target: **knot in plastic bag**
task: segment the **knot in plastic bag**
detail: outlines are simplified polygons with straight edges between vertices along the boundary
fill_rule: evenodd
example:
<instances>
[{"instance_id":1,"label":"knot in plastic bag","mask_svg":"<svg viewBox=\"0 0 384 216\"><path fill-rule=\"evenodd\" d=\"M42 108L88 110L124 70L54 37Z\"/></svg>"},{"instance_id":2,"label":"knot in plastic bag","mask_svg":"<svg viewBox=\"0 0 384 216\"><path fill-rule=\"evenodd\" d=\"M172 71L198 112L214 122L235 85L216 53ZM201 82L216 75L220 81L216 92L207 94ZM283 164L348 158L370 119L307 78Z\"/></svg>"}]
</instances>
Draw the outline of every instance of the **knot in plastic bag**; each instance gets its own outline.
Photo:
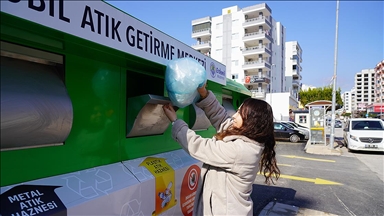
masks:
<instances>
[{"instance_id":1,"label":"knot in plastic bag","mask_svg":"<svg viewBox=\"0 0 384 216\"><path fill-rule=\"evenodd\" d=\"M182 58L178 59L172 60L167 64L165 76L166 89L169 97L173 105L178 107L183 108L191 104L196 102L200 97L197 91L197 88L203 86L207 79L206 76L206 72L203 66L194 59L192 58Z\"/></svg>"}]
</instances>

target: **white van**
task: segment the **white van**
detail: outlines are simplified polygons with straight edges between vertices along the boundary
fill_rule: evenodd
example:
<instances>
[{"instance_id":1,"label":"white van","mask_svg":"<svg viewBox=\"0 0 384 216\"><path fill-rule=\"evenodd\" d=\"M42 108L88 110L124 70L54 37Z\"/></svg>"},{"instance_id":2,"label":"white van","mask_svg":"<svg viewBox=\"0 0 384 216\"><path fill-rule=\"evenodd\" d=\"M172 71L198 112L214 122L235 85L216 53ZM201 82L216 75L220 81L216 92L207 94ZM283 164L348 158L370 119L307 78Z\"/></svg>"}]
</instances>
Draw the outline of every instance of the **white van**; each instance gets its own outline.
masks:
<instances>
[{"instance_id":1,"label":"white van","mask_svg":"<svg viewBox=\"0 0 384 216\"><path fill-rule=\"evenodd\" d=\"M354 119L350 119L346 122L343 135L344 139L344 143L349 150L364 151L380 151L384 152L384 126L383 121L379 119L369 118L356 118Z\"/></svg>"}]
</instances>

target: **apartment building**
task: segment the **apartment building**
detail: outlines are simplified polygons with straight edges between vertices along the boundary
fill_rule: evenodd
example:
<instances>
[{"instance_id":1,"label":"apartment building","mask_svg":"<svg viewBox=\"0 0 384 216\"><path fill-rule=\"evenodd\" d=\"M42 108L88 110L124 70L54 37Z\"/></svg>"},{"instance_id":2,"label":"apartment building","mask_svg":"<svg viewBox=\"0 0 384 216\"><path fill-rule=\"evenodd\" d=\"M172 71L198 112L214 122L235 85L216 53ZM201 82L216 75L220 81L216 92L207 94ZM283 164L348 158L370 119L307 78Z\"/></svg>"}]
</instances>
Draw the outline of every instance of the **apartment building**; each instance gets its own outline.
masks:
<instances>
[{"instance_id":1,"label":"apartment building","mask_svg":"<svg viewBox=\"0 0 384 216\"><path fill-rule=\"evenodd\" d=\"M285 83L286 83L284 91L286 92L291 90L294 96L294 97L298 99L298 93L300 90L301 82L302 78L301 74L302 70L300 63L302 63L302 50L298 42L296 41L285 42Z\"/></svg>"},{"instance_id":2,"label":"apartment building","mask_svg":"<svg viewBox=\"0 0 384 216\"><path fill-rule=\"evenodd\" d=\"M375 70L373 69L365 69L355 74L355 101L357 109L358 110L365 110L365 107L369 105L370 104L374 103L375 99Z\"/></svg>"},{"instance_id":3,"label":"apartment building","mask_svg":"<svg viewBox=\"0 0 384 216\"><path fill-rule=\"evenodd\" d=\"M374 69L375 73L375 102L378 103L383 103L384 99L384 60L382 60L382 61L378 63Z\"/></svg>"},{"instance_id":4,"label":"apartment building","mask_svg":"<svg viewBox=\"0 0 384 216\"><path fill-rule=\"evenodd\" d=\"M352 109L351 104L351 91L348 91L344 92L341 96L342 100L344 105L343 106L344 111L348 113L351 113Z\"/></svg>"},{"instance_id":5,"label":"apartment building","mask_svg":"<svg viewBox=\"0 0 384 216\"><path fill-rule=\"evenodd\" d=\"M245 85L252 93L253 97L265 100L268 100L269 93L280 93L285 91L285 76L284 72L285 66L285 28L280 22L276 22L272 17L272 12L267 4L263 3L239 9L238 5L222 9L222 15L214 17L209 16L192 21L192 38L196 39L196 44L191 45L193 48L226 65L227 77Z\"/></svg>"},{"instance_id":6,"label":"apartment building","mask_svg":"<svg viewBox=\"0 0 384 216\"><path fill-rule=\"evenodd\" d=\"M355 110L357 110L356 95L356 91L355 87L353 87L350 92L350 94L351 102L350 100L351 113Z\"/></svg>"}]
</instances>

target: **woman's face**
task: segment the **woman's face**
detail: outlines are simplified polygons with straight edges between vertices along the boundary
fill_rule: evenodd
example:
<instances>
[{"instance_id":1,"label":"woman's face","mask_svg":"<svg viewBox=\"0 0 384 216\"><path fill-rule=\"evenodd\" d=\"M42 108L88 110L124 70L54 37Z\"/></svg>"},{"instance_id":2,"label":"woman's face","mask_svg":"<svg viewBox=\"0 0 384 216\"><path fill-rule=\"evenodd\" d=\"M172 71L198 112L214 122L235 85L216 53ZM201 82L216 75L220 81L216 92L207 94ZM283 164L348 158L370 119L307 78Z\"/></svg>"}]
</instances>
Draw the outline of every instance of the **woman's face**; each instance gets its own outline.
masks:
<instances>
[{"instance_id":1,"label":"woman's face","mask_svg":"<svg viewBox=\"0 0 384 216\"><path fill-rule=\"evenodd\" d=\"M243 120L239 112L241 107L240 106L236 113L232 116L233 122L233 126L236 128L240 128L242 126L243 122Z\"/></svg>"}]
</instances>

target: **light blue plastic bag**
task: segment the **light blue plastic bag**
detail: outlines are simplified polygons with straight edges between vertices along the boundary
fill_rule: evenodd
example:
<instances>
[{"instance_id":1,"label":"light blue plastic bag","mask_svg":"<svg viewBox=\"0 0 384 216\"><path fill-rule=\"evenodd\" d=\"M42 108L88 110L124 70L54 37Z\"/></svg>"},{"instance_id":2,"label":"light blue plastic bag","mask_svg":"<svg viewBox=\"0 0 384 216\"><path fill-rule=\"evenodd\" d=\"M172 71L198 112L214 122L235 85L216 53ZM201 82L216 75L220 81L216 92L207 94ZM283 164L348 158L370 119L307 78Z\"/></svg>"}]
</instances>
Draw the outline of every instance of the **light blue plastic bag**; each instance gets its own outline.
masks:
<instances>
[{"instance_id":1,"label":"light blue plastic bag","mask_svg":"<svg viewBox=\"0 0 384 216\"><path fill-rule=\"evenodd\" d=\"M178 107L183 108L191 104L196 102L200 97L197 91L197 88L203 86L207 80L206 76L206 72L203 66L194 59L192 58L179 58L181 59L170 60L166 68L165 79L166 88L169 97L173 105Z\"/></svg>"}]
</instances>

